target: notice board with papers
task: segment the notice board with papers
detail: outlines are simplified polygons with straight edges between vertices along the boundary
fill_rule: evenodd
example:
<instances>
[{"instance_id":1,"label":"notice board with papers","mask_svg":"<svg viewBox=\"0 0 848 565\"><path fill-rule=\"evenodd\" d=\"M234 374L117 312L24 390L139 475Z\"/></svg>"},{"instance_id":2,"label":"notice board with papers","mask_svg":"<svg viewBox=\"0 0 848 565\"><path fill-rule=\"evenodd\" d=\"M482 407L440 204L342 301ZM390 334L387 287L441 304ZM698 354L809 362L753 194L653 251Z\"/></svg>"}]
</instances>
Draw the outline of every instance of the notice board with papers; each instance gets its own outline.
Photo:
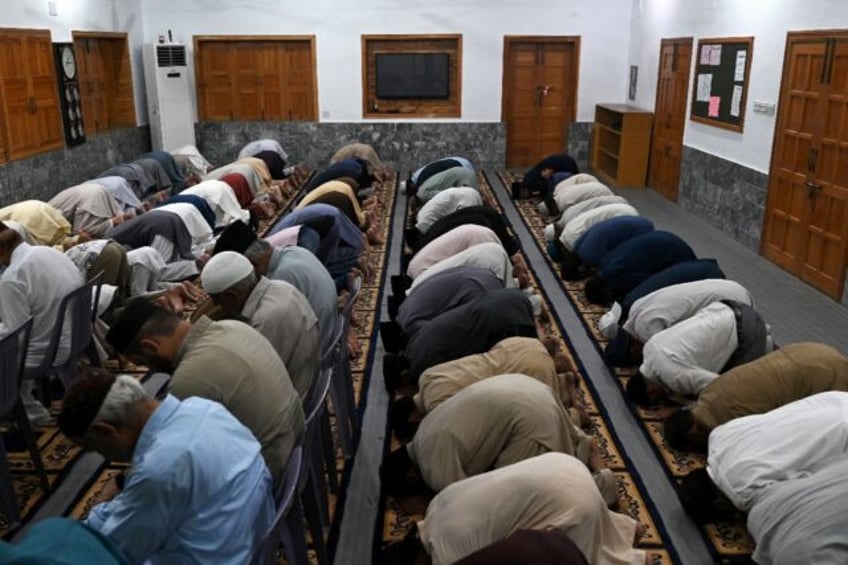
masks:
<instances>
[{"instance_id":1,"label":"notice board with papers","mask_svg":"<svg viewBox=\"0 0 848 565\"><path fill-rule=\"evenodd\" d=\"M749 76L753 49L754 37L735 37L731 38L703 38L698 41L698 47L695 55L696 63L690 115L690 119L697 122L738 132L743 131Z\"/></svg>"}]
</instances>

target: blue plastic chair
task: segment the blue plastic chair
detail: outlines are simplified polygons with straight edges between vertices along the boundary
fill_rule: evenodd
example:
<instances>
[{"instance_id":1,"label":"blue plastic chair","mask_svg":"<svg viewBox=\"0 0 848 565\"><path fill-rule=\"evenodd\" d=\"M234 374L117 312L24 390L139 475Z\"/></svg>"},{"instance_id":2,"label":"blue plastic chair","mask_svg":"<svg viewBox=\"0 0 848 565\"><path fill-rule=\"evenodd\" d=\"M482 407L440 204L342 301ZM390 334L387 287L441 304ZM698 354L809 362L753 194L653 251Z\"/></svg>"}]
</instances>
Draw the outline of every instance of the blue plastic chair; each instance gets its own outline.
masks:
<instances>
[{"instance_id":1,"label":"blue plastic chair","mask_svg":"<svg viewBox=\"0 0 848 565\"><path fill-rule=\"evenodd\" d=\"M56 376L60 378L66 391L76 377L78 363L80 358L92 345L93 325L96 318L96 308L93 309L93 300L98 299L104 273L100 272L94 278L68 294L61 301L54 330L44 356L39 366L24 369L24 379L36 379L44 392L51 377ZM54 364L65 324L70 324L70 351L67 360L59 364Z\"/></svg>"},{"instance_id":2,"label":"blue plastic chair","mask_svg":"<svg viewBox=\"0 0 848 565\"><path fill-rule=\"evenodd\" d=\"M51 489L43 464L38 446L20 396L20 388L33 320L31 316L27 321L0 341L0 420L12 419L22 435L32 459L42 487L47 493ZM21 518L9 468L5 449L2 439L0 439L0 505L11 526L19 525Z\"/></svg>"},{"instance_id":3,"label":"blue plastic chair","mask_svg":"<svg viewBox=\"0 0 848 565\"><path fill-rule=\"evenodd\" d=\"M325 368L320 371L304 401L305 425L304 453L302 461L300 484L301 498L319 565L330 565L325 539L325 528L329 528L329 504L327 494L327 486L324 479L324 453L322 447L321 423L326 411L326 400L332 376L332 368Z\"/></svg>"},{"instance_id":4,"label":"blue plastic chair","mask_svg":"<svg viewBox=\"0 0 848 565\"><path fill-rule=\"evenodd\" d=\"M303 446L297 446L290 454L283 477L282 484L275 497L277 505L277 512L274 521L269 529L263 536L259 544L254 550L251 560L252 565L276 565L278 548L282 543L287 563L291 565L309 565L303 519L303 510L298 494L298 485L302 467L303 453Z\"/></svg>"}]
</instances>

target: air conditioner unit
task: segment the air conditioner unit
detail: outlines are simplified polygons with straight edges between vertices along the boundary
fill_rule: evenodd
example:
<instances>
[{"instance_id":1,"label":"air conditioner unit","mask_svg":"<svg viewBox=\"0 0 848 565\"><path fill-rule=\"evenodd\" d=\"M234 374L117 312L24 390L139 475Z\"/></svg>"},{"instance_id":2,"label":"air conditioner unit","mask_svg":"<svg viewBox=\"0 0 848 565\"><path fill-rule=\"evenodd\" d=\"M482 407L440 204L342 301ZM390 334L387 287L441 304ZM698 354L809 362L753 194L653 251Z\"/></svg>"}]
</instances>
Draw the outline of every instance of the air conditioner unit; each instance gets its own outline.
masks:
<instances>
[{"instance_id":1,"label":"air conditioner unit","mask_svg":"<svg viewBox=\"0 0 848 565\"><path fill-rule=\"evenodd\" d=\"M149 119L153 149L169 151L174 150L184 145L195 145L195 137L192 107L188 73L186 48L184 44L169 43L146 44L143 50Z\"/></svg>"}]
</instances>

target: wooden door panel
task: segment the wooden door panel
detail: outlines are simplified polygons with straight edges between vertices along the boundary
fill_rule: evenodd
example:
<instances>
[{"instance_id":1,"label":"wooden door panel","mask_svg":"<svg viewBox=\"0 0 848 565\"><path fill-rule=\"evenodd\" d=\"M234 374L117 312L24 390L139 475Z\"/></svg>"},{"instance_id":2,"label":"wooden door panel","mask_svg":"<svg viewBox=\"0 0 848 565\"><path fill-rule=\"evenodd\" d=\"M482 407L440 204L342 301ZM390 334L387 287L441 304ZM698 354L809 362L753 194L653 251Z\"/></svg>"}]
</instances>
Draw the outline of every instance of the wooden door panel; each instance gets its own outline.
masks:
<instances>
[{"instance_id":1,"label":"wooden door panel","mask_svg":"<svg viewBox=\"0 0 848 565\"><path fill-rule=\"evenodd\" d=\"M200 102L200 119L218 121L231 120L234 114L233 102L234 96L233 86L234 82L232 76L235 69L235 55L228 44L212 42L206 42L199 45L198 56L202 70L201 79L198 83L198 98Z\"/></svg>"},{"instance_id":2,"label":"wooden door panel","mask_svg":"<svg viewBox=\"0 0 848 565\"><path fill-rule=\"evenodd\" d=\"M258 120L262 118L260 83L258 64L258 54L255 48L255 44L251 42L245 42L236 44L234 51L235 59L234 90L235 96L233 102L233 117L237 120Z\"/></svg>"},{"instance_id":3,"label":"wooden door panel","mask_svg":"<svg viewBox=\"0 0 848 565\"><path fill-rule=\"evenodd\" d=\"M569 44L543 44L541 48L541 84L543 88L539 95L540 105L540 135L539 158L546 155L565 151L567 146L567 126L574 114L573 101L573 85L569 82L574 73L574 46Z\"/></svg>"},{"instance_id":4,"label":"wooden door panel","mask_svg":"<svg viewBox=\"0 0 848 565\"><path fill-rule=\"evenodd\" d=\"M512 166L530 166L538 150L537 71L537 45L532 43L512 43L509 54L509 69L505 70L509 75L506 124L507 130L507 165Z\"/></svg>"},{"instance_id":5,"label":"wooden door panel","mask_svg":"<svg viewBox=\"0 0 848 565\"><path fill-rule=\"evenodd\" d=\"M305 41L291 42L285 45L284 56L285 81L288 101L288 120L306 121L317 119L317 108L316 103L317 95L314 91L315 82L311 60L312 55L310 42Z\"/></svg>"},{"instance_id":6,"label":"wooden door panel","mask_svg":"<svg viewBox=\"0 0 848 565\"><path fill-rule=\"evenodd\" d=\"M661 44L654 124L651 144L648 180L650 186L672 201L677 199L679 185L683 138L686 121L686 110L688 99L689 78L692 48L692 39L668 40L663 39Z\"/></svg>"}]
</instances>

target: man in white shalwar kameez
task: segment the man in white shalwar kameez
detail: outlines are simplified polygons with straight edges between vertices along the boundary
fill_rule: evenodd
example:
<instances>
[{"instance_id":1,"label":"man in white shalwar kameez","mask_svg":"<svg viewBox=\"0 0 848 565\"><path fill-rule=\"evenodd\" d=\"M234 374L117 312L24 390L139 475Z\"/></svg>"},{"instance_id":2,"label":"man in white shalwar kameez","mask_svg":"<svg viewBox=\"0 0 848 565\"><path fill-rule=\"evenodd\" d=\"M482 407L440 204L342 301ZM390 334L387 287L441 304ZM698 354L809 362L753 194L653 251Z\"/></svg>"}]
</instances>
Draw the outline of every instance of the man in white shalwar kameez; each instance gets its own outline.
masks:
<instances>
[{"instance_id":1,"label":"man in white shalwar kameez","mask_svg":"<svg viewBox=\"0 0 848 565\"><path fill-rule=\"evenodd\" d=\"M437 220L459 209L471 206L478 206L483 204L482 197L477 189L469 187L452 187L439 192L419 209L416 216L416 227L420 233L425 234Z\"/></svg>"},{"instance_id":2,"label":"man in white shalwar kameez","mask_svg":"<svg viewBox=\"0 0 848 565\"><path fill-rule=\"evenodd\" d=\"M566 224L559 238L561 243L565 246L567 250L572 251L575 244L586 231L594 225L610 218L624 216L638 216L639 214L636 209L628 204L619 203L617 204L610 204L587 211L574 218Z\"/></svg>"},{"instance_id":3,"label":"man in white shalwar kameez","mask_svg":"<svg viewBox=\"0 0 848 565\"><path fill-rule=\"evenodd\" d=\"M407 270L407 274L410 278L415 279L432 266L465 250L482 243L494 243L500 246L500 241L496 233L488 227L472 224L465 224L453 229L431 241L417 252L410 261Z\"/></svg>"},{"instance_id":4,"label":"man in white shalwar kameez","mask_svg":"<svg viewBox=\"0 0 848 565\"><path fill-rule=\"evenodd\" d=\"M199 183L181 192L181 194L201 196L208 203L214 212L216 217L215 223L217 228L227 226L237 220L248 223L250 219L250 212L241 207L231 187L225 182L218 180L207 180Z\"/></svg>"},{"instance_id":5,"label":"man in white shalwar kameez","mask_svg":"<svg viewBox=\"0 0 848 565\"><path fill-rule=\"evenodd\" d=\"M459 266L489 268L499 279L503 281L506 288L513 288L517 286L513 278L513 265L503 246L499 243L490 242L475 245L460 252L431 266L425 271L415 278L406 294L411 294L421 282L433 275L444 270Z\"/></svg>"}]
</instances>

